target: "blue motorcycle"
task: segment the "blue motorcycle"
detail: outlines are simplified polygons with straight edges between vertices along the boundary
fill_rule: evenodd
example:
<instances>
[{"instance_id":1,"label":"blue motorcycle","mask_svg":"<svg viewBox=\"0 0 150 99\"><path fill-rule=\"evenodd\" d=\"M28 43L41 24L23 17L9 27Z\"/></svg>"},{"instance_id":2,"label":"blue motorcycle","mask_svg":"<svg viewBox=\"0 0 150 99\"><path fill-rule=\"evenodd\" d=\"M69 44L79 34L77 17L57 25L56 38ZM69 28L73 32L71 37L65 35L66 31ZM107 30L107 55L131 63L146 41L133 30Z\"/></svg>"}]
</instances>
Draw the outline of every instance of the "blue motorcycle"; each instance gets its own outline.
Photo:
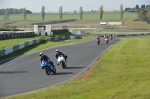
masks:
<instances>
[{"instance_id":1,"label":"blue motorcycle","mask_svg":"<svg viewBox=\"0 0 150 99\"><path fill-rule=\"evenodd\" d=\"M45 70L45 72L47 75L51 75L52 73L55 74L56 74L56 70L55 66L52 66L48 61L44 60L43 60L41 64L41 68Z\"/></svg>"}]
</instances>

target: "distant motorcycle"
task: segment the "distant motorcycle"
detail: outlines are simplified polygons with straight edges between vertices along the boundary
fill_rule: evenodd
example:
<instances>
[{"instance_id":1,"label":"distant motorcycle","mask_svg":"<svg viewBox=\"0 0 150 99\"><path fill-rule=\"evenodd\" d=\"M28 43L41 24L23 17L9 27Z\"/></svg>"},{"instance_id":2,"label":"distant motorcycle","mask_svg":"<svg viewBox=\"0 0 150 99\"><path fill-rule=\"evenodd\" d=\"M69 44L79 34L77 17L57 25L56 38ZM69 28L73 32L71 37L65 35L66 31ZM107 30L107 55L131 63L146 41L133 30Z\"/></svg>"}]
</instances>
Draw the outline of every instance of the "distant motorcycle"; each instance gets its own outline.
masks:
<instances>
[{"instance_id":1,"label":"distant motorcycle","mask_svg":"<svg viewBox=\"0 0 150 99\"><path fill-rule=\"evenodd\" d=\"M45 60L43 60L41 64L42 69L44 69L46 74L49 75L53 74L51 73L56 74L56 70L55 66L53 66L48 62Z\"/></svg>"},{"instance_id":2,"label":"distant motorcycle","mask_svg":"<svg viewBox=\"0 0 150 99\"><path fill-rule=\"evenodd\" d=\"M96 39L97 46L98 45L100 44L100 39Z\"/></svg>"},{"instance_id":3,"label":"distant motorcycle","mask_svg":"<svg viewBox=\"0 0 150 99\"><path fill-rule=\"evenodd\" d=\"M106 44L108 44L109 40L108 38L105 38Z\"/></svg>"},{"instance_id":4,"label":"distant motorcycle","mask_svg":"<svg viewBox=\"0 0 150 99\"><path fill-rule=\"evenodd\" d=\"M65 58L61 55L62 56L58 56L58 61L57 59L58 62L62 67L64 70L67 66L66 65Z\"/></svg>"},{"instance_id":5,"label":"distant motorcycle","mask_svg":"<svg viewBox=\"0 0 150 99\"><path fill-rule=\"evenodd\" d=\"M111 41L113 38L113 36L110 36Z\"/></svg>"}]
</instances>

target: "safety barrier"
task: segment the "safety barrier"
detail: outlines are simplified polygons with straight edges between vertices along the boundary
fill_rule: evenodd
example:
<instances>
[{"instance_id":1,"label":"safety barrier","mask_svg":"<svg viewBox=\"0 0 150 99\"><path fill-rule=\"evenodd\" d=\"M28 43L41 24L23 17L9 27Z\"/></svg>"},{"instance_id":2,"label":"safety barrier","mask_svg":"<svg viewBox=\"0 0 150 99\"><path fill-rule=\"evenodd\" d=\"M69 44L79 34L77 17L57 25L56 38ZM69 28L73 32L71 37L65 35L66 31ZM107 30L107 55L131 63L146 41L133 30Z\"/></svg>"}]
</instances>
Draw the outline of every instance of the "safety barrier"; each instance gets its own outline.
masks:
<instances>
[{"instance_id":1,"label":"safety barrier","mask_svg":"<svg viewBox=\"0 0 150 99\"><path fill-rule=\"evenodd\" d=\"M38 39L36 40L32 40L25 42L19 43L21 44L11 46L1 49L0 50L0 57L10 54L24 48L34 44L42 42L42 39Z\"/></svg>"},{"instance_id":2,"label":"safety barrier","mask_svg":"<svg viewBox=\"0 0 150 99\"><path fill-rule=\"evenodd\" d=\"M49 41L58 41L70 39L76 39L76 36L55 36L57 37L52 37L47 40Z\"/></svg>"},{"instance_id":3,"label":"safety barrier","mask_svg":"<svg viewBox=\"0 0 150 99\"><path fill-rule=\"evenodd\" d=\"M34 32L28 31L0 31L0 39L4 39L13 38L17 38L26 37L30 37L35 35Z\"/></svg>"},{"instance_id":4,"label":"safety barrier","mask_svg":"<svg viewBox=\"0 0 150 99\"><path fill-rule=\"evenodd\" d=\"M98 36L103 37L105 33L106 34L110 34L108 35L112 34L116 37L120 37L133 36L140 36L145 35L143 36L150 35L150 32L101 32L97 34L89 34L92 36Z\"/></svg>"}]
</instances>

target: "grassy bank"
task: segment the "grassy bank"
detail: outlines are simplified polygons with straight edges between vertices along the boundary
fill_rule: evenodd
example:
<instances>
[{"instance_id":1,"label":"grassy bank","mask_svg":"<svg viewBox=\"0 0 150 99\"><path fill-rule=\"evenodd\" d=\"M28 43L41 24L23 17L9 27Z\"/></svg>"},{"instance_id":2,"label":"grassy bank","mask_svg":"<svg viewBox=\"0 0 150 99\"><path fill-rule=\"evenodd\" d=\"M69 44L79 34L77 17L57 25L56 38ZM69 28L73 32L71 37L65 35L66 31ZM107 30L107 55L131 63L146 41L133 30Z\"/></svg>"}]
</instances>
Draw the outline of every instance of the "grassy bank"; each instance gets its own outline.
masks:
<instances>
[{"instance_id":1,"label":"grassy bank","mask_svg":"<svg viewBox=\"0 0 150 99\"><path fill-rule=\"evenodd\" d=\"M7 97L1 99L26 99L28 96L28 99L46 99L50 98L55 99L150 99L150 64L149 60L150 56L148 53L150 53L150 38L148 37L141 37L137 38L122 38L120 42L114 46L109 50L96 62L94 66L80 76L71 81L68 82L57 86L50 87L36 91L14 96Z\"/></svg>"},{"instance_id":2,"label":"grassy bank","mask_svg":"<svg viewBox=\"0 0 150 99\"><path fill-rule=\"evenodd\" d=\"M38 39L40 39L40 37L29 37L27 38L14 38L10 39L0 40L0 49L14 45L24 42L31 40Z\"/></svg>"}]
</instances>

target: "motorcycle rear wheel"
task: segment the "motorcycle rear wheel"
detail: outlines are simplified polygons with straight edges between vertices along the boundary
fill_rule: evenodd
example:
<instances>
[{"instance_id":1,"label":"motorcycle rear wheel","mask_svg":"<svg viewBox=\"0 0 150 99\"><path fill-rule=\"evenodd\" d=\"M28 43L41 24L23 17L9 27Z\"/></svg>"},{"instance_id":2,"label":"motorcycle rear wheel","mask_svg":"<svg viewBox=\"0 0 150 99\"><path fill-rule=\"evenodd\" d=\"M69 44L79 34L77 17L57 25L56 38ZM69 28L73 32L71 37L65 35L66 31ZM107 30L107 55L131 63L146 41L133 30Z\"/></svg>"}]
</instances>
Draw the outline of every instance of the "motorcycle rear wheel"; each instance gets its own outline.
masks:
<instances>
[{"instance_id":1,"label":"motorcycle rear wheel","mask_svg":"<svg viewBox=\"0 0 150 99\"><path fill-rule=\"evenodd\" d=\"M48 76L49 75L51 74L50 69L48 66L45 66L45 72Z\"/></svg>"},{"instance_id":2,"label":"motorcycle rear wheel","mask_svg":"<svg viewBox=\"0 0 150 99\"><path fill-rule=\"evenodd\" d=\"M53 73L56 74L56 69L57 68L53 67Z\"/></svg>"}]
</instances>

